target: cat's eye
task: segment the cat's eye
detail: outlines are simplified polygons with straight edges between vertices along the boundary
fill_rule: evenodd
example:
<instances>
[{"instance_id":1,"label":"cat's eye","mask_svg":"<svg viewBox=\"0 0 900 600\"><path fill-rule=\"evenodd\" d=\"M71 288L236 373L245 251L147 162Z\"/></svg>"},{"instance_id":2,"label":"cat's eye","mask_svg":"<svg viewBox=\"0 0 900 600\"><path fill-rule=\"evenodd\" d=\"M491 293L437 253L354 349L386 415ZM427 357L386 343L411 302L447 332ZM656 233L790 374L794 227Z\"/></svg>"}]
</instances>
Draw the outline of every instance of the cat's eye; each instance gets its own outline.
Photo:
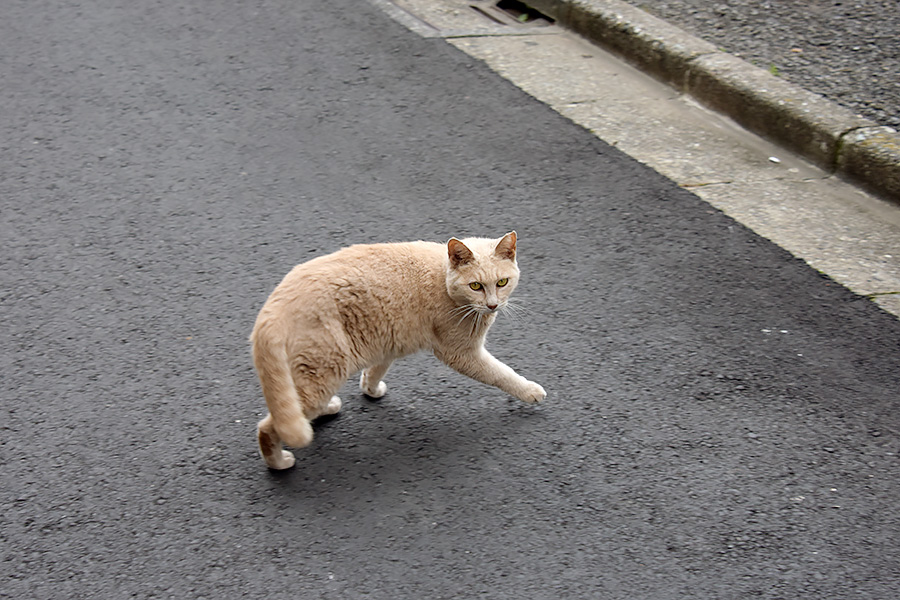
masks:
<instances>
[{"instance_id":1,"label":"cat's eye","mask_svg":"<svg viewBox=\"0 0 900 600\"><path fill-rule=\"evenodd\" d=\"M509 281L508 278L505 278L498 280L497 283L496 282L497 287L502 287L506 285L507 285L508 281Z\"/></svg>"},{"instance_id":2,"label":"cat's eye","mask_svg":"<svg viewBox=\"0 0 900 600\"><path fill-rule=\"evenodd\" d=\"M469 284L470 288L477 291L482 289L483 287L482 283L477 282L473 282Z\"/></svg>"}]
</instances>

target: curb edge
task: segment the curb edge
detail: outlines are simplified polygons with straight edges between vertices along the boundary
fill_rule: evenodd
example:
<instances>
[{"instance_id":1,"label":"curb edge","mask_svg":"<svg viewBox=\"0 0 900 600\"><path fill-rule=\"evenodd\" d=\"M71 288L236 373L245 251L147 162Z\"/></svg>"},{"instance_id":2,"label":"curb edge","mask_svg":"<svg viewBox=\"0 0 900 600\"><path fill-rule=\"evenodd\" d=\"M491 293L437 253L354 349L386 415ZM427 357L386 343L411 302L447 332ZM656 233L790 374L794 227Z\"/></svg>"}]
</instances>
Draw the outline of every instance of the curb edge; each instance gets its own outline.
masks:
<instances>
[{"instance_id":1,"label":"curb edge","mask_svg":"<svg viewBox=\"0 0 900 600\"><path fill-rule=\"evenodd\" d=\"M819 95L803 89L719 49L713 45L621 0L527 0L528 4L553 18L562 26L605 48L652 76L670 85L711 109L727 116L749 130L805 158L830 173L836 174L883 198L900 204L900 133L864 118Z\"/></svg>"}]
</instances>

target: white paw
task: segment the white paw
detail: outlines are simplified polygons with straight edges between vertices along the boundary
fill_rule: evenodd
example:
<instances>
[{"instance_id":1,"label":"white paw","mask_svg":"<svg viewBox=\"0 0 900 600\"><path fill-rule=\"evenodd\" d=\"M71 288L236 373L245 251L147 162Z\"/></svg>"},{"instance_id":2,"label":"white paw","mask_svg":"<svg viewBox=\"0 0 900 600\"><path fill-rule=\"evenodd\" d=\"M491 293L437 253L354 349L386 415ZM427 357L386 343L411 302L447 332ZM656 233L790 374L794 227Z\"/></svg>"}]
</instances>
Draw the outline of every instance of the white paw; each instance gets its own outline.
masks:
<instances>
[{"instance_id":1,"label":"white paw","mask_svg":"<svg viewBox=\"0 0 900 600\"><path fill-rule=\"evenodd\" d=\"M338 413L342 407L342 403L341 399L337 396L333 396L323 410L321 414L324 415L332 415Z\"/></svg>"},{"instance_id":2,"label":"white paw","mask_svg":"<svg viewBox=\"0 0 900 600\"><path fill-rule=\"evenodd\" d=\"M524 387L521 393L518 397L523 401L529 403L537 403L542 401L546 397L546 393L543 387L536 383L529 381Z\"/></svg>"},{"instance_id":3,"label":"white paw","mask_svg":"<svg viewBox=\"0 0 900 600\"><path fill-rule=\"evenodd\" d=\"M369 389L366 384L365 373L362 374L360 381L360 388L365 395L371 398L375 398L375 399L383 397L387 391L387 385L381 380L374 389Z\"/></svg>"},{"instance_id":4,"label":"white paw","mask_svg":"<svg viewBox=\"0 0 900 600\"><path fill-rule=\"evenodd\" d=\"M270 461L266 460L268 468L275 470L281 470L293 467L295 463L295 458L293 454L286 450L281 450L281 454L280 458L274 458Z\"/></svg>"}]
</instances>

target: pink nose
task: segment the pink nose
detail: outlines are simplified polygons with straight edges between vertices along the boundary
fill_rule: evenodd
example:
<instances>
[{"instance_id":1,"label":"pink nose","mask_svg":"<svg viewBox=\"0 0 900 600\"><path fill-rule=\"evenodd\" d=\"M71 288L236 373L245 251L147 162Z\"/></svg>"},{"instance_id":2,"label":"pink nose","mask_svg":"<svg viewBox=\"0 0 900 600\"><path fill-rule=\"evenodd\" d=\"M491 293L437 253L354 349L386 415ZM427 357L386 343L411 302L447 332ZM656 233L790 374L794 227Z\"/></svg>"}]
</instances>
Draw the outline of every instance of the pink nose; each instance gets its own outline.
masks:
<instances>
[{"instance_id":1,"label":"pink nose","mask_svg":"<svg viewBox=\"0 0 900 600\"><path fill-rule=\"evenodd\" d=\"M497 304L487 304L486 306L488 309L493 311L494 310L497 308Z\"/></svg>"}]
</instances>

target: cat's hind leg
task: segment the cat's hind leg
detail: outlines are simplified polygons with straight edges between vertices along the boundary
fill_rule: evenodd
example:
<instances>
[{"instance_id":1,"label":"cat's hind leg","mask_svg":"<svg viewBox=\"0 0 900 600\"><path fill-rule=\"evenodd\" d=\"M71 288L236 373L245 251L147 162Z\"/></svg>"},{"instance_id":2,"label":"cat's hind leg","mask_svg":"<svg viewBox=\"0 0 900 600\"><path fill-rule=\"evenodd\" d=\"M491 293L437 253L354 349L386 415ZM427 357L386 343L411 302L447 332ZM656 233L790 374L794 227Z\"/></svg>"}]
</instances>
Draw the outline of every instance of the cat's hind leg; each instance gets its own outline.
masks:
<instances>
[{"instance_id":1,"label":"cat's hind leg","mask_svg":"<svg viewBox=\"0 0 900 600\"><path fill-rule=\"evenodd\" d=\"M345 366L339 364L328 368L323 366L319 372L314 375L300 372L296 373L294 377L296 389L304 408L304 413L310 421L323 416L336 414L341 410L342 402L336 393L346 380L348 374Z\"/></svg>"},{"instance_id":2,"label":"cat's hind leg","mask_svg":"<svg viewBox=\"0 0 900 600\"><path fill-rule=\"evenodd\" d=\"M282 448L282 441L275 428L271 415L267 415L258 425L258 440L260 453L269 468L276 470L287 469L295 465L295 456L289 451ZM304 419L306 424L317 417L335 414L340 411L342 404L339 396L330 396L327 401L319 403L314 410L306 409L310 416ZM312 436L310 431L309 438L311 442Z\"/></svg>"},{"instance_id":3,"label":"cat's hind leg","mask_svg":"<svg viewBox=\"0 0 900 600\"><path fill-rule=\"evenodd\" d=\"M324 416L337 414L341 410L342 404L341 398L334 394L328 401L328 402L319 406L317 411L312 416L312 418L316 418Z\"/></svg>"},{"instance_id":4,"label":"cat's hind leg","mask_svg":"<svg viewBox=\"0 0 900 600\"><path fill-rule=\"evenodd\" d=\"M392 363L391 359L386 361L372 366L362 371L360 379L360 389L368 397L377 399L383 397L387 391L387 386L382 380Z\"/></svg>"},{"instance_id":5,"label":"cat's hind leg","mask_svg":"<svg viewBox=\"0 0 900 600\"><path fill-rule=\"evenodd\" d=\"M258 423L258 438L260 454L269 468L276 470L286 469L292 467L295 463L295 456L290 452L283 449L281 440L274 427L271 415L268 415Z\"/></svg>"}]
</instances>

